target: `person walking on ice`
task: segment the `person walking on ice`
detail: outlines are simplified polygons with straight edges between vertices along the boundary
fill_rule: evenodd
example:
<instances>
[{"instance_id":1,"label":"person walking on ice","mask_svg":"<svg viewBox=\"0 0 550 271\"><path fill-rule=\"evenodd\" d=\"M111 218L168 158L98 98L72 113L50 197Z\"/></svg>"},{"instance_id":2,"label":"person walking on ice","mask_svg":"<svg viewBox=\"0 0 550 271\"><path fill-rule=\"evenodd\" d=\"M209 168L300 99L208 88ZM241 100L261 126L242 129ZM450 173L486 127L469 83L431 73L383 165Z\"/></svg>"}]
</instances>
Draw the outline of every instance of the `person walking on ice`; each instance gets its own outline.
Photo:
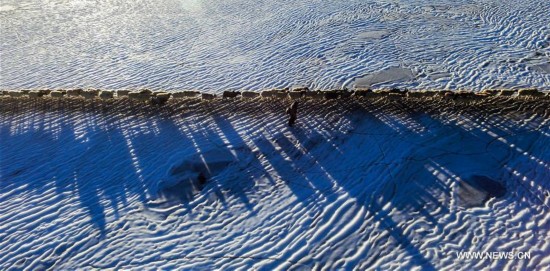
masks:
<instances>
[{"instance_id":1,"label":"person walking on ice","mask_svg":"<svg viewBox=\"0 0 550 271\"><path fill-rule=\"evenodd\" d=\"M285 112L289 115L288 125L291 126L293 126L297 118L297 115L298 101L294 101L286 110Z\"/></svg>"}]
</instances>

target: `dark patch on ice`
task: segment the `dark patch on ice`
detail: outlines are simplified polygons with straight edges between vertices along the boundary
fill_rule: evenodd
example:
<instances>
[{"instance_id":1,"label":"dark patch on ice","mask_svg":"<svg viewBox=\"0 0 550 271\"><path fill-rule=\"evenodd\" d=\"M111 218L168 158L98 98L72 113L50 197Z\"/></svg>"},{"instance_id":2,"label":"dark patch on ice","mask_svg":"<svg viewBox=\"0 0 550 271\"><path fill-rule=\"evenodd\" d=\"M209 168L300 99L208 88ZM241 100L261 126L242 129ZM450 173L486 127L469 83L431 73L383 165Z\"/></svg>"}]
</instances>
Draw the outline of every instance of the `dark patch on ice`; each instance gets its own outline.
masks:
<instances>
[{"instance_id":1,"label":"dark patch on ice","mask_svg":"<svg viewBox=\"0 0 550 271\"><path fill-rule=\"evenodd\" d=\"M390 67L390 68L383 70L370 74L354 79L354 84L356 88L366 87L370 87L376 84L392 82L403 82L413 80L415 77L415 75L411 69L398 67Z\"/></svg>"},{"instance_id":2,"label":"dark patch on ice","mask_svg":"<svg viewBox=\"0 0 550 271\"><path fill-rule=\"evenodd\" d=\"M227 168L231 163L235 162L235 158L231 152L225 149L212 149L197 154L191 155L181 160L174 162L170 168L165 178L159 184L158 196L166 200L177 200L186 202L190 201L203 189L206 184L208 179L219 174Z\"/></svg>"},{"instance_id":3,"label":"dark patch on ice","mask_svg":"<svg viewBox=\"0 0 550 271\"><path fill-rule=\"evenodd\" d=\"M231 152L225 149L216 149L204 152L199 154L193 155L184 159L180 162L173 165L170 169L170 176L183 175L195 178L201 173L205 174L206 177L211 177L217 175L226 168L230 164L236 159Z\"/></svg>"},{"instance_id":4,"label":"dark patch on ice","mask_svg":"<svg viewBox=\"0 0 550 271\"><path fill-rule=\"evenodd\" d=\"M499 182L492 179L486 176L476 175L471 176L460 180L458 186L458 193L459 205L466 207L472 207L481 206L491 198L498 198L502 197L506 194L507 190L505 186Z\"/></svg>"}]
</instances>

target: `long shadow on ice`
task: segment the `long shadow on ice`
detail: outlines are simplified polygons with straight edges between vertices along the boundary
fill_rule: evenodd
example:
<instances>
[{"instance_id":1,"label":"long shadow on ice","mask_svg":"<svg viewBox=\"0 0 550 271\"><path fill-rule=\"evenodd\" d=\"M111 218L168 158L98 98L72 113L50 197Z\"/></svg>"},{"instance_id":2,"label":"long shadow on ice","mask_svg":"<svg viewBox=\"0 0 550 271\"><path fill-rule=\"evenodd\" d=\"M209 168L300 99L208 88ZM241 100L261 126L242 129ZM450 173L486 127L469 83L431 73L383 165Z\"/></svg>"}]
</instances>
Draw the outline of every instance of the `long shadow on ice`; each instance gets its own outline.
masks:
<instances>
[{"instance_id":1,"label":"long shadow on ice","mask_svg":"<svg viewBox=\"0 0 550 271\"><path fill-rule=\"evenodd\" d=\"M544 174L545 167L544 160L545 155L533 149L533 145L541 135L536 131L531 130L535 124L530 124L523 145L532 154L526 155L515 150L510 154L510 146L495 140L494 128L480 123L472 129L463 127L463 122L447 122L436 112L429 114L404 106L378 106L368 105L354 113L356 117L349 120L357 127L365 130L352 130L349 135L333 130L330 134L332 138L323 137L324 147L336 143L333 150L303 147L315 136L300 131L300 119L296 128L288 130L300 144L290 140L288 135L265 139L280 146L281 150L269 157L271 165L307 173L281 176L289 185L293 183L309 184L313 187L324 186L319 184L333 180L351 196L366 207L369 215L365 219L372 218L380 224L379 228L387 232L409 257L414 266L433 269L432 261L439 261L438 256L427 256L421 250L422 243L417 242L433 232L447 232L446 224L457 218L454 213L461 204L468 205L458 201L459 206L449 205L454 193L461 193L453 191L454 183L463 180L467 183L482 180L496 180L501 186L523 181L509 174L503 166L513 161L523 161ZM393 219L399 217L424 218L433 230L413 234L405 231L412 223ZM365 250L362 257L368 263L376 262L380 249ZM301 119L308 131L318 128L311 119L311 114ZM307 149L307 155L286 155L284 163L279 158L279 154L296 154L298 149ZM306 156L315 158L318 165L312 166L304 162ZM458 245L460 235L453 234L449 242ZM301 191L295 191L302 201L310 198ZM316 262L307 259L307 254L302 254L304 264ZM436 219L432 213L440 217L447 215L450 221ZM273 148L263 148L262 153L275 153ZM325 190L319 189L325 193L336 193L333 189ZM323 261L323 255L316 255L317 261ZM513 168L518 172L527 165ZM545 179L540 175L531 175L538 179ZM307 251L315 251L315 245ZM484 117L480 112L476 118ZM542 199L535 204L545 203ZM505 196L500 193L493 196ZM346 168L345 164L354 165ZM475 224L467 224L471 228ZM483 182L478 184L483 188Z\"/></svg>"},{"instance_id":2,"label":"long shadow on ice","mask_svg":"<svg viewBox=\"0 0 550 271\"><path fill-rule=\"evenodd\" d=\"M400 248L409 256L412 263L416 266L420 266L429 270L434 268L429 259L424 256L419 249L417 244L413 244L409 238L404 232L403 226L393 219L390 211L383 208L388 204L393 204L394 194L398 191L398 187L391 182L394 178L394 170L400 162L396 160L403 155L402 151L406 151L410 147L405 142L397 146L395 141L391 141L390 145L385 144L389 137L398 137L398 133L395 128L380 120L370 113L366 113L359 118L351 120L356 125L368 130L358 132L372 135L354 135L350 137L343 133L339 135L342 139L337 142L340 152L331 152L329 157L322 157L327 154L311 152L310 156L319 158L318 162L327 175L336 181L336 185L344 189L349 196L356 199L357 203L363 204L367 208L369 216L363 219L372 218L380 225L379 229L387 231ZM380 255L380 248L373 248L372 252L368 249L363 256L363 262L357 262L358 266L375 262ZM392 155L391 150L399 150L399 153ZM323 180L321 176L317 175L316 181ZM357 141L358 137L368 137L368 139L362 138ZM354 166L346 168L346 164ZM421 203L413 204L418 207ZM427 187L422 187L419 191ZM349 262L350 266L355 266ZM358 225L359 229L363 227Z\"/></svg>"},{"instance_id":3,"label":"long shadow on ice","mask_svg":"<svg viewBox=\"0 0 550 271\"><path fill-rule=\"evenodd\" d=\"M510 185L520 183L525 191L535 193L542 201L543 197L520 178L544 178L548 176L548 147L544 143L549 129L532 130L543 121L536 118L526 121L525 128L507 131L517 126L500 120L481 122L476 112L443 117L436 113L419 112L404 105L385 105L364 103L350 104L349 111L337 111L346 105L339 101L307 105L294 128L286 128L282 103L237 103L238 107L228 104L217 107L212 104L190 104L183 116L170 111L155 111L147 106L137 110L120 112L84 103L64 104L62 108L42 108L28 116L26 112L3 113L0 137L5 144L0 145L0 173L5 203L15 206L22 204L35 213L51 204L60 209L55 215L28 221L28 213L16 214L4 222L13 226L0 233L0 237L11 236L20 225L31 237L45 234L36 226L43 222L53 222L45 230L55 231L55 225L80 225L88 235L91 224L101 236L109 235L113 222L126 212L149 206L164 219L176 209L188 209L181 216L192 211L194 197L213 193L224 203L230 194L244 204L247 217L255 216L254 203L248 197L254 190L258 178L265 178L269 184L286 186L294 196L292 204L301 203L315 220L309 220L303 225L294 220L286 226L306 232L318 239L295 242L281 238L282 248L275 246L265 253L282 260L263 267L276 270L282 262L311 266L327 264L339 253L354 252L358 256L333 266L366 268L392 253L397 247L411 266L433 269L438 256L427 255L420 241L431 233L415 227L413 222L425 221L432 231L447 234L446 224L454 222L453 187L459 180L479 175ZM205 191L187 184L195 185L200 172L208 177ZM234 252L236 256L245 256L249 248L260 244L245 244ZM71 205L76 203L86 212L73 215ZM15 204L19 195L28 195L25 201ZM459 245L458 239L449 238L446 242ZM84 234L74 227L71 231L77 236ZM440 219L449 213L448 221ZM342 198L354 201L337 202ZM322 246L334 244L329 250ZM361 250L361 242L368 242Z\"/></svg>"}]
</instances>

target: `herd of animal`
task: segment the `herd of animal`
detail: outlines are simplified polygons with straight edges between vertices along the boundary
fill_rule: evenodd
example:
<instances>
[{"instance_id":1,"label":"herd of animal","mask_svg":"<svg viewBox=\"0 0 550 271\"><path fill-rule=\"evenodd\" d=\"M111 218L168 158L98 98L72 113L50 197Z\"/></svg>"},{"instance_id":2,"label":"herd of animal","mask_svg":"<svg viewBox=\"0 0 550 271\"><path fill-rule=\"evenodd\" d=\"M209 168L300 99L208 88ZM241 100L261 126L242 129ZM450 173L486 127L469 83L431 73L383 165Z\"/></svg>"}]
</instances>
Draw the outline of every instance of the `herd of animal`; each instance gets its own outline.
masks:
<instances>
[{"instance_id":1,"label":"herd of animal","mask_svg":"<svg viewBox=\"0 0 550 271\"><path fill-rule=\"evenodd\" d=\"M259 92L251 91L225 91L220 95L195 91L178 91L174 92L154 91L146 89L134 91L124 90L71 89L65 90L6 90L0 92L0 97L5 96L12 97L47 98L45 97L58 98L69 97L73 98L110 100L108 99L127 99L139 102L148 102L155 105L163 105L170 99L200 99L204 100L225 99L241 99L245 100L264 99L285 99L296 100L300 99L327 100L346 98L351 97L374 98L385 98L390 100L413 99L442 99L456 101L469 101L493 96L526 98L535 97L550 97L550 93L546 92L542 92L533 88L529 89L511 90L484 90L480 92L460 91L410 91L406 89L387 89L381 90L361 89L350 90L344 89L317 91L310 90L306 87L290 88L264 90Z\"/></svg>"}]
</instances>

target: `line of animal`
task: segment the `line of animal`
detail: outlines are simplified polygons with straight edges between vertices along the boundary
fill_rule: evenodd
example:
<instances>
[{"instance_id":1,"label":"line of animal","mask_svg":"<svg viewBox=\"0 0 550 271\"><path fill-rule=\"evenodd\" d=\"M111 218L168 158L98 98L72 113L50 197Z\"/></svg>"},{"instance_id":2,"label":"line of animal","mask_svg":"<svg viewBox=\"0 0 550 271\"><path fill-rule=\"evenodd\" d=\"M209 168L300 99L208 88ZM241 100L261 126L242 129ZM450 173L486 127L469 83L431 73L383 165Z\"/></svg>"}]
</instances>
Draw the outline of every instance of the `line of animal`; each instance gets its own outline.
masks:
<instances>
[{"instance_id":1,"label":"line of animal","mask_svg":"<svg viewBox=\"0 0 550 271\"><path fill-rule=\"evenodd\" d=\"M241 95L241 92L237 91L224 91L222 95L222 99L231 98L235 98Z\"/></svg>"},{"instance_id":2,"label":"line of animal","mask_svg":"<svg viewBox=\"0 0 550 271\"><path fill-rule=\"evenodd\" d=\"M83 89L78 88L76 89L68 89L66 92L67 96L70 97L80 97L83 91Z\"/></svg>"},{"instance_id":3,"label":"line of animal","mask_svg":"<svg viewBox=\"0 0 550 271\"><path fill-rule=\"evenodd\" d=\"M495 96L499 94L501 90L497 89L485 89L478 93L483 94L485 94L489 96Z\"/></svg>"},{"instance_id":4,"label":"line of animal","mask_svg":"<svg viewBox=\"0 0 550 271\"><path fill-rule=\"evenodd\" d=\"M499 94L497 95L500 96L512 96L516 94L516 90L501 90Z\"/></svg>"},{"instance_id":5,"label":"line of animal","mask_svg":"<svg viewBox=\"0 0 550 271\"><path fill-rule=\"evenodd\" d=\"M151 104L156 105L163 105L167 103L171 96L171 94L166 92L162 92L158 93L154 93L156 94L152 97L151 98Z\"/></svg>"},{"instance_id":6,"label":"line of animal","mask_svg":"<svg viewBox=\"0 0 550 271\"><path fill-rule=\"evenodd\" d=\"M118 90L116 91L117 97L128 97L128 96L130 92L129 90Z\"/></svg>"},{"instance_id":7,"label":"line of animal","mask_svg":"<svg viewBox=\"0 0 550 271\"><path fill-rule=\"evenodd\" d=\"M38 90L33 90L31 91L30 91L28 95L29 95L30 98L39 98L45 95L40 91Z\"/></svg>"},{"instance_id":8,"label":"line of animal","mask_svg":"<svg viewBox=\"0 0 550 271\"><path fill-rule=\"evenodd\" d=\"M284 90L280 90L282 91L277 91L274 93L274 97L278 99L286 99L290 96L288 96L288 91Z\"/></svg>"},{"instance_id":9,"label":"line of animal","mask_svg":"<svg viewBox=\"0 0 550 271\"><path fill-rule=\"evenodd\" d=\"M520 89L518 92L518 97L524 97L522 98L533 97L541 97L545 95L544 93L535 88L530 88L532 89Z\"/></svg>"},{"instance_id":10,"label":"line of animal","mask_svg":"<svg viewBox=\"0 0 550 271\"><path fill-rule=\"evenodd\" d=\"M99 93L99 96L100 98L105 100L106 99L113 99L114 97L114 91L112 91L104 90Z\"/></svg>"},{"instance_id":11,"label":"line of animal","mask_svg":"<svg viewBox=\"0 0 550 271\"><path fill-rule=\"evenodd\" d=\"M273 98L276 92L275 90L264 90L260 92L260 95L262 99L269 99Z\"/></svg>"},{"instance_id":12,"label":"line of animal","mask_svg":"<svg viewBox=\"0 0 550 271\"><path fill-rule=\"evenodd\" d=\"M97 97L99 93L99 90L93 89L86 89L88 90L84 90L81 92L81 96L85 99L93 99Z\"/></svg>"},{"instance_id":13,"label":"line of animal","mask_svg":"<svg viewBox=\"0 0 550 271\"><path fill-rule=\"evenodd\" d=\"M172 95L173 98L176 99L190 98L194 98L198 97L201 93L198 91L181 91L177 92L174 92Z\"/></svg>"},{"instance_id":14,"label":"line of animal","mask_svg":"<svg viewBox=\"0 0 550 271\"><path fill-rule=\"evenodd\" d=\"M244 99L254 99L258 98L267 99L285 99L298 100L303 98L308 99L319 100L324 99L328 100L352 97L377 98L386 98L390 100L400 100L404 98L419 98L451 100L457 102L467 102L496 96L526 98L537 97L550 97L550 93L542 92L535 88L512 90L508 89L496 90L490 89L479 92L465 91L448 91L450 90L436 91L431 90L425 91L415 91L401 90L396 88L392 89L384 89L374 91L370 89L357 89L350 91L343 89L339 89L319 91L309 91L308 87L290 89L290 92L288 88L282 89L274 89L264 90L260 92L248 91L224 91L221 97L225 99L228 98L235 98L240 96ZM164 104L171 98L175 99L188 98L200 98L203 100L212 100L216 98L217 94L206 93L202 93L198 91L182 91L170 93L162 91L157 91L153 92L147 89L137 91L121 90L116 91L92 89L85 90L77 88L78 89L58 90L5 90L0 92L1 95L13 97L25 97L38 98L48 95L55 98L70 97L82 97L86 99L92 99L96 98L107 99L111 99L117 97L127 97L131 100L144 101L150 101L154 104Z\"/></svg>"},{"instance_id":15,"label":"line of animal","mask_svg":"<svg viewBox=\"0 0 550 271\"><path fill-rule=\"evenodd\" d=\"M346 89L331 89L333 90L328 90L320 91L325 99L328 100L344 98L348 98L354 96L354 91L349 91Z\"/></svg>"},{"instance_id":16,"label":"line of animal","mask_svg":"<svg viewBox=\"0 0 550 271\"><path fill-rule=\"evenodd\" d=\"M152 92L150 90L144 89L146 90L142 90L134 92L130 92L128 95L129 99L132 100L140 102L146 102L150 100Z\"/></svg>"},{"instance_id":17,"label":"line of animal","mask_svg":"<svg viewBox=\"0 0 550 271\"><path fill-rule=\"evenodd\" d=\"M52 91L50 92L50 96L54 98L62 98L65 94L65 92L57 90Z\"/></svg>"},{"instance_id":18,"label":"line of animal","mask_svg":"<svg viewBox=\"0 0 550 271\"><path fill-rule=\"evenodd\" d=\"M255 99L259 97L260 97L260 93L251 91L242 91L241 94L242 99Z\"/></svg>"},{"instance_id":19,"label":"line of animal","mask_svg":"<svg viewBox=\"0 0 550 271\"><path fill-rule=\"evenodd\" d=\"M289 98L293 100L301 99L304 95L307 92L304 90L293 90L288 93ZM305 89L307 89L306 87Z\"/></svg>"},{"instance_id":20,"label":"line of animal","mask_svg":"<svg viewBox=\"0 0 550 271\"><path fill-rule=\"evenodd\" d=\"M22 91L14 90L16 91L9 91L8 94L10 97L14 97L14 98L18 97L22 97L27 94L26 93Z\"/></svg>"},{"instance_id":21,"label":"line of animal","mask_svg":"<svg viewBox=\"0 0 550 271\"><path fill-rule=\"evenodd\" d=\"M324 98L324 94L322 92L318 90L319 91L309 91L304 93L304 96L306 99L321 100Z\"/></svg>"},{"instance_id":22,"label":"line of animal","mask_svg":"<svg viewBox=\"0 0 550 271\"><path fill-rule=\"evenodd\" d=\"M216 96L215 94L206 93L202 93L201 95L201 99L204 100L213 100L217 97Z\"/></svg>"}]
</instances>

